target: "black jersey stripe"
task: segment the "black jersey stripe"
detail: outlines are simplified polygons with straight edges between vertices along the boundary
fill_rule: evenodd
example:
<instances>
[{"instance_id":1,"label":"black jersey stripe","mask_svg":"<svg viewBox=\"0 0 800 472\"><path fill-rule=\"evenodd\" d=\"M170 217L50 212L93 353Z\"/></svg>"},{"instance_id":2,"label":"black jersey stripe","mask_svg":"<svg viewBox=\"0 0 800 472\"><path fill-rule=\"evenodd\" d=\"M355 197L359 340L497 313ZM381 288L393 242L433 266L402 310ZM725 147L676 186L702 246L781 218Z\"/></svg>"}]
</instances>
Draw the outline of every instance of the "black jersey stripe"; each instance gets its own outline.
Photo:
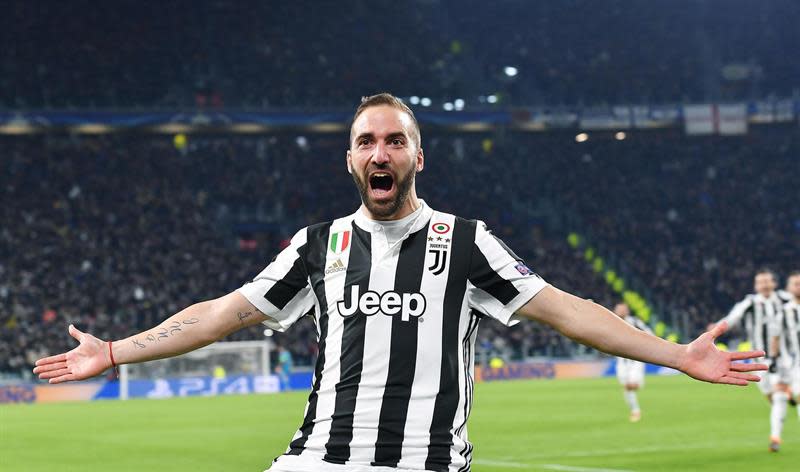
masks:
<instances>
[{"instance_id":1,"label":"black jersey stripe","mask_svg":"<svg viewBox=\"0 0 800 472\"><path fill-rule=\"evenodd\" d=\"M767 318L765 303L756 300L754 306L756 329L758 334L760 332L761 346L755 348L763 349L769 356L770 354L768 332L766 324Z\"/></svg>"},{"instance_id":2,"label":"black jersey stripe","mask_svg":"<svg viewBox=\"0 0 800 472\"><path fill-rule=\"evenodd\" d=\"M357 396L363 365L364 345L367 316L356 309L356 313L344 320L340 361L340 379L335 388L336 394L334 410L331 422L330 436L326 446L324 460L333 463L343 464L350 458L350 445L353 435L353 422ZM371 268L371 234L352 223L353 234L344 288L347 294L352 286L358 286L360 295L368 291Z\"/></svg>"},{"instance_id":3,"label":"black jersey stripe","mask_svg":"<svg viewBox=\"0 0 800 472\"><path fill-rule=\"evenodd\" d=\"M480 288L505 305L509 304L519 293L516 287L509 281L501 277L491 266L477 244L473 244L471 265L469 270L470 276L470 281L476 286Z\"/></svg>"},{"instance_id":4,"label":"black jersey stripe","mask_svg":"<svg viewBox=\"0 0 800 472\"><path fill-rule=\"evenodd\" d=\"M460 436L466 426L473 400L474 390L474 380L470 372L470 367L473 356L472 348L474 344L471 339L477 330L481 317L473 311L470 311L470 318L466 333L462 343L465 381L464 404L464 419L462 423L455 431L455 435ZM469 470L470 464L470 458L473 445L466 441L460 453L466 462L459 470L459 472L464 472Z\"/></svg>"},{"instance_id":5,"label":"black jersey stripe","mask_svg":"<svg viewBox=\"0 0 800 472\"><path fill-rule=\"evenodd\" d=\"M308 227L306 250L304 255L301 252L301 259L305 254L306 263L306 269L309 274L311 285L319 304L320 313L318 313L319 337L319 353L315 367L314 376L314 384L308 398L308 408L301 427L301 436L291 442L288 454L293 455L298 455L302 452L313 429L318 397L325 361L325 353L328 325L327 302L325 290L324 271L331 222Z\"/></svg>"},{"instance_id":6,"label":"black jersey stripe","mask_svg":"<svg viewBox=\"0 0 800 472\"><path fill-rule=\"evenodd\" d=\"M470 395L472 391L470 387L471 378L469 374L469 367L471 356L471 346L470 339L472 335L477 328L479 321L479 317L475 314L474 310L471 310L465 335L462 341L462 346L463 358L462 358L465 382L464 396L465 400L464 405L464 420L455 431L455 435L459 435L465 427L470 406ZM466 450L466 446L462 451L462 453Z\"/></svg>"},{"instance_id":7,"label":"black jersey stripe","mask_svg":"<svg viewBox=\"0 0 800 472\"><path fill-rule=\"evenodd\" d=\"M299 256L294 262L292 266L285 276L274 284L263 297L281 311L308 283L308 278L303 261L303 254L308 243L298 247Z\"/></svg>"},{"instance_id":8,"label":"black jersey stripe","mask_svg":"<svg viewBox=\"0 0 800 472\"><path fill-rule=\"evenodd\" d=\"M402 445L415 371L418 343L419 317L411 317L405 322L401 316L392 316L392 325L388 372L381 407L378 426L378 434L375 446L374 466L396 467L401 457ZM399 294L420 292L425 265L427 229L427 225L420 230L410 235L402 244L396 268L394 290Z\"/></svg>"},{"instance_id":9,"label":"black jersey stripe","mask_svg":"<svg viewBox=\"0 0 800 472\"><path fill-rule=\"evenodd\" d=\"M440 385L435 402L433 416L430 429L430 441L425 466L427 470L446 472L451 461L450 450L452 443L452 429L460 395L458 382L459 368L459 326L461 305L466 291L466 278L470 271L470 263L476 232L476 222L456 217L453 227L450 266L443 302L442 351L441 362Z\"/></svg>"}]
</instances>

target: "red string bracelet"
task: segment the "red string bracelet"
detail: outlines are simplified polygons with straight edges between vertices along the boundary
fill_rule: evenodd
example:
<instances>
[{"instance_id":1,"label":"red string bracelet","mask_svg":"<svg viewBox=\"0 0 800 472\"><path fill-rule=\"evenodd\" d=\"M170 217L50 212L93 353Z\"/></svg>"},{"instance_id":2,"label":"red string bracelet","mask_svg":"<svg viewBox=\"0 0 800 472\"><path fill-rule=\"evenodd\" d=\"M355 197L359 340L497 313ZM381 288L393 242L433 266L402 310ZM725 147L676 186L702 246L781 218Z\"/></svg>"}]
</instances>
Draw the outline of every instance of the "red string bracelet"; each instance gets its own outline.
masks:
<instances>
[{"instance_id":1,"label":"red string bracelet","mask_svg":"<svg viewBox=\"0 0 800 472\"><path fill-rule=\"evenodd\" d=\"M112 366L117 377L119 377L119 373L117 367L117 365L114 359L112 347L112 341L108 341L108 345L110 358L112 365Z\"/></svg>"}]
</instances>

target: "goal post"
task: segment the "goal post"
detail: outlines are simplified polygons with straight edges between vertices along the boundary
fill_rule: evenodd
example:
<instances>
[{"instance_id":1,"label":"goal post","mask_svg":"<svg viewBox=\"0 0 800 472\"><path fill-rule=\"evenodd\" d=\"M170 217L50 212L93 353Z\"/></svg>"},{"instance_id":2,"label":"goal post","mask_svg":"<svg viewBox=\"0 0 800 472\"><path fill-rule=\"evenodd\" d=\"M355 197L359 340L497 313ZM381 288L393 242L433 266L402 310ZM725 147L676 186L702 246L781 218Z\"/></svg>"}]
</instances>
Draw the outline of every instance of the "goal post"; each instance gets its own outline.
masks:
<instances>
[{"instance_id":1,"label":"goal post","mask_svg":"<svg viewBox=\"0 0 800 472\"><path fill-rule=\"evenodd\" d=\"M262 341L218 342L180 356L136 364L127 364L120 366L119 387L119 398L124 400L131 398L160 398L182 396L208 396L215 395L278 392L281 388L280 379L272 373L270 362L271 341L267 339Z\"/></svg>"}]
</instances>

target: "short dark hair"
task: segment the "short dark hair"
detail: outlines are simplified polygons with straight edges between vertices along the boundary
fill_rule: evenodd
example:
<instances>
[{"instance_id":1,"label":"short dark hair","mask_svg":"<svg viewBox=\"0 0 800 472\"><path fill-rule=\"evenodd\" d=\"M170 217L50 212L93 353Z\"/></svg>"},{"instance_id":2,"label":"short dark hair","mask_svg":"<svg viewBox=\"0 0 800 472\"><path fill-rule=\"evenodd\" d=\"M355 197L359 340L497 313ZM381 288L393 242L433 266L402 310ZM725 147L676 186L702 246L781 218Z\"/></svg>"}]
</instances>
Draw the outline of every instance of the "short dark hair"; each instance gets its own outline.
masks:
<instances>
[{"instance_id":1,"label":"short dark hair","mask_svg":"<svg viewBox=\"0 0 800 472\"><path fill-rule=\"evenodd\" d=\"M776 273L772 270L771 269L766 267L762 267L756 271L755 276L757 276L761 274L769 274L776 283L778 282L778 277Z\"/></svg>"},{"instance_id":2,"label":"short dark hair","mask_svg":"<svg viewBox=\"0 0 800 472\"><path fill-rule=\"evenodd\" d=\"M800 270L795 270L789 273L787 278L795 277L796 276L800 276Z\"/></svg>"},{"instance_id":3,"label":"short dark hair","mask_svg":"<svg viewBox=\"0 0 800 472\"><path fill-rule=\"evenodd\" d=\"M411 119L413 123L415 136L411 137L419 148L421 145L421 134L418 122L412 110L399 98L387 92L383 92L375 95L367 96L362 97L361 102L356 110L351 122L350 131L350 143L354 139L353 132L353 125L359 116L368 108L378 106L389 106L400 110L408 115Z\"/></svg>"}]
</instances>

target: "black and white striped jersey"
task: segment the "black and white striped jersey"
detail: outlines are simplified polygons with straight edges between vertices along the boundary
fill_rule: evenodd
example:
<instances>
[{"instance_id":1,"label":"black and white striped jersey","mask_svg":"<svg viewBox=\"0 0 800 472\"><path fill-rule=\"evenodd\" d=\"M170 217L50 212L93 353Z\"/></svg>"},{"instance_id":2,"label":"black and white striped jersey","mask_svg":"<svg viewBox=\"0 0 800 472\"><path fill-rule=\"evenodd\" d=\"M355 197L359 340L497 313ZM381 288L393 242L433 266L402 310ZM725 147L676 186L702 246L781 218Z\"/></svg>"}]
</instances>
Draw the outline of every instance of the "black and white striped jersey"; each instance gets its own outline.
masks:
<instances>
[{"instance_id":1,"label":"black and white striped jersey","mask_svg":"<svg viewBox=\"0 0 800 472\"><path fill-rule=\"evenodd\" d=\"M781 338L781 353L791 358L796 364L800 365L800 303L794 300L789 300L784 306L781 325L782 329Z\"/></svg>"},{"instance_id":2,"label":"black and white striped jersey","mask_svg":"<svg viewBox=\"0 0 800 472\"><path fill-rule=\"evenodd\" d=\"M785 301L778 292L773 292L768 298L760 294L748 294L745 299L736 304L722 321L727 321L730 329L742 322L748 340L751 344L753 350L769 351L769 339L780 335L780 316Z\"/></svg>"},{"instance_id":3,"label":"black and white striped jersey","mask_svg":"<svg viewBox=\"0 0 800 472\"><path fill-rule=\"evenodd\" d=\"M326 464L348 464L348 471L371 467L404 470L469 471L472 451L466 425L472 404L475 338L481 317L490 316L509 326L517 323L514 313L547 284L480 222L432 210L423 202L421 208L405 219L406 230L400 238L387 238L384 224L369 219L359 210L350 216L304 228L262 273L238 290L271 320L265 324L281 332L312 310L318 331L319 353L303 422L284 455L276 458L274 465L292 470L326 470Z\"/></svg>"}]
</instances>

